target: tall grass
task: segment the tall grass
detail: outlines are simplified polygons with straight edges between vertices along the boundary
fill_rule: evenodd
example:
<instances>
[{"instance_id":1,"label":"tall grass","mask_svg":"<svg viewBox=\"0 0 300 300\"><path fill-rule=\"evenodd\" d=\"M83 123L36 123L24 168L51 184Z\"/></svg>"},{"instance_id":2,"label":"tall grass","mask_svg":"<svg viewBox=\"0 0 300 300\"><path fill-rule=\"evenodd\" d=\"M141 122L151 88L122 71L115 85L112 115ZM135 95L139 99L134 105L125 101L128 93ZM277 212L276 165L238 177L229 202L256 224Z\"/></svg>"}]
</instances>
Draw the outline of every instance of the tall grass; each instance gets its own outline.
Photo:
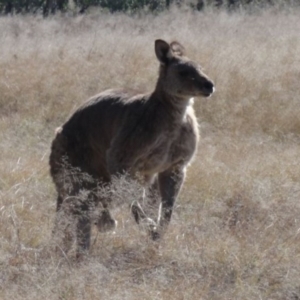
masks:
<instances>
[{"instance_id":1,"label":"tall grass","mask_svg":"<svg viewBox=\"0 0 300 300\"><path fill-rule=\"evenodd\" d=\"M109 15L96 13L75 18L65 17L42 18L27 16L0 18L0 295L0 299L263 299L300 299L300 154L300 115L299 92L300 64L300 11L275 10L261 11L254 14L217 12L194 13L172 10L157 16L129 17L121 14ZM200 62L209 76L214 80L217 91L211 99L196 99L195 104L202 136L197 156L189 170L186 182L176 205L173 218L165 238L159 244L149 241L144 230L134 225L126 201L112 211L120 224L114 234L93 234L93 244L89 258L77 265L69 256L56 256L52 248L51 237L55 213L56 192L49 176L48 161L50 145L56 127L62 124L74 109L87 98L107 88L131 87L143 91L150 91L154 88L158 66L154 52L155 38L176 39L185 45L189 57Z\"/></svg>"}]
</instances>

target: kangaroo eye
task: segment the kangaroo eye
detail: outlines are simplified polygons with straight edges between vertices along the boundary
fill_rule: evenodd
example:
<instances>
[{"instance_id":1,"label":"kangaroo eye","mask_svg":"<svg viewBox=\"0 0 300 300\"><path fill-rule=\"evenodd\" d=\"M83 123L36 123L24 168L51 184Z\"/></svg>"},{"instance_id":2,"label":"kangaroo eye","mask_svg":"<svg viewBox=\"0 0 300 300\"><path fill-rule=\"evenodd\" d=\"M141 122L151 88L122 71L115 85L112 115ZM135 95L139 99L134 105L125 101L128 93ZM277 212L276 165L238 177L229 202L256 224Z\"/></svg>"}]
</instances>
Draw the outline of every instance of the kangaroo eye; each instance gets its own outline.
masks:
<instances>
[{"instance_id":1,"label":"kangaroo eye","mask_svg":"<svg viewBox=\"0 0 300 300\"><path fill-rule=\"evenodd\" d=\"M188 77L189 76L189 72L184 70L183 71L179 71L179 75L182 77Z\"/></svg>"}]
</instances>

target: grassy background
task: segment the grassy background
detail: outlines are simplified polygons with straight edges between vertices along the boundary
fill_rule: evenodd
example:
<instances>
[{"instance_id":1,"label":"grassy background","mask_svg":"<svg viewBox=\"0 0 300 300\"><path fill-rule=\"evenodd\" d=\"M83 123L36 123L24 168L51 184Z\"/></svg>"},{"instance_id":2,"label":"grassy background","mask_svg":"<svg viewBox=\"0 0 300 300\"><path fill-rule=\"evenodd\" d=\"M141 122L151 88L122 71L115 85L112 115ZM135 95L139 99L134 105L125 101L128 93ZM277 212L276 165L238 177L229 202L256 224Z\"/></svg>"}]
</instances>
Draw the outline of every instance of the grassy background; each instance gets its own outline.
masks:
<instances>
[{"instance_id":1,"label":"grassy background","mask_svg":"<svg viewBox=\"0 0 300 300\"><path fill-rule=\"evenodd\" d=\"M300 10L278 10L274 9L253 14L217 12L193 13L186 11L170 11L157 16L129 17L121 14L109 15L94 13L74 18L4 17L0 19L0 282L0 299L281 299L300 300L300 118L299 89L300 67ZM176 39L186 46L188 55L202 64L206 73L215 81L217 92L209 99L196 99L195 104L202 137L197 156L189 170L186 182L176 205L174 216L164 240L158 244L149 241L143 229L135 225L131 218L127 203L114 209L113 214L120 223L114 234L93 234L93 244L90 257L78 265L69 257L55 257L50 238L54 220L56 191L49 175L48 160L50 145L55 130L83 100L107 88L116 87L131 87L151 92L155 84L158 66L154 52L155 38Z\"/></svg>"}]
</instances>

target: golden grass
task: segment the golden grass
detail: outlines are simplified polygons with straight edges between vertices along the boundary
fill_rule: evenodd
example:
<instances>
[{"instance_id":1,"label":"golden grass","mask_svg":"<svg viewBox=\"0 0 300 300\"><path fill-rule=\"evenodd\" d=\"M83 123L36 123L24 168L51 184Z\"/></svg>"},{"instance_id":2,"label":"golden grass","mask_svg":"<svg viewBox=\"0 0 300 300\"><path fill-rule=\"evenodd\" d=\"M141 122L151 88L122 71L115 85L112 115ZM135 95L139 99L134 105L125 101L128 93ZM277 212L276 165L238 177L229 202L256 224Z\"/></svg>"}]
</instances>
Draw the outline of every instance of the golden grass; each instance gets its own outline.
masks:
<instances>
[{"instance_id":1,"label":"golden grass","mask_svg":"<svg viewBox=\"0 0 300 300\"><path fill-rule=\"evenodd\" d=\"M42 19L38 17L5 17L0 19L0 212L0 299L279 299L300 299L300 154L300 106L299 102L300 48L300 10L284 11L260 11L251 15L242 13L229 15L223 11L197 14L186 11L171 11L158 16L130 17L123 15L108 15L96 13L86 16ZM154 88L158 65L155 58L153 42L155 38L176 39L184 44L190 57L202 63L206 73L215 81L217 92L209 99L196 99L196 109L201 127L202 138L197 156L189 170L186 183L176 205L172 222L164 239L159 243L150 242L143 229L135 225L130 215L127 202L112 211L120 224L114 234L94 234L90 257L78 265L69 257L58 257L54 255L50 238L54 220L56 192L49 176L48 161L50 145L55 130L83 100L107 88L116 87L129 87L149 91Z\"/></svg>"}]
</instances>

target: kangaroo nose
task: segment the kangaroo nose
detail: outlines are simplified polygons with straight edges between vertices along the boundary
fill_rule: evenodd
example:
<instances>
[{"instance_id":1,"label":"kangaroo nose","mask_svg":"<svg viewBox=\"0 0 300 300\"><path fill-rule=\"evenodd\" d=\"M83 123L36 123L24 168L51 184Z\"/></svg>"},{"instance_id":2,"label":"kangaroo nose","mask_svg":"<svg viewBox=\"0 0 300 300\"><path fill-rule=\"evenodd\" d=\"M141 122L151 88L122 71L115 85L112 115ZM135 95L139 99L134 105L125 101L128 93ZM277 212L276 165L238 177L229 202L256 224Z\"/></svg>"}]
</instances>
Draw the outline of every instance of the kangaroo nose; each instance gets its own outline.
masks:
<instances>
[{"instance_id":1,"label":"kangaroo nose","mask_svg":"<svg viewBox=\"0 0 300 300\"><path fill-rule=\"evenodd\" d=\"M214 88L214 86L212 82L208 81L204 83L204 88L211 93L213 92Z\"/></svg>"}]
</instances>

